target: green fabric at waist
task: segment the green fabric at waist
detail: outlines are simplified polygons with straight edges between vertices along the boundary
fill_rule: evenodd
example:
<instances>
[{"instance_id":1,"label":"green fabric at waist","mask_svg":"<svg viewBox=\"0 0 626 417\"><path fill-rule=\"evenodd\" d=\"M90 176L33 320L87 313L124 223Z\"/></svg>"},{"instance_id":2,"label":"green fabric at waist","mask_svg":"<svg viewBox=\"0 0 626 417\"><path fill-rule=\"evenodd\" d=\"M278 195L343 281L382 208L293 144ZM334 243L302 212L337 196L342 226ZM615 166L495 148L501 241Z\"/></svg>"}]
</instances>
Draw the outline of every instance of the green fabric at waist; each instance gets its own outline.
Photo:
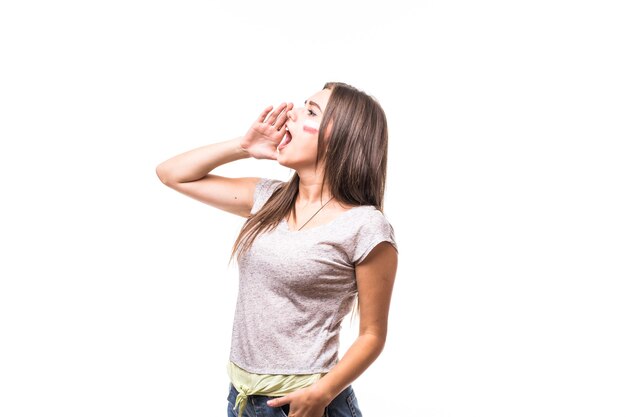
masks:
<instances>
[{"instance_id":1,"label":"green fabric at waist","mask_svg":"<svg viewBox=\"0 0 626 417\"><path fill-rule=\"evenodd\" d=\"M326 374L320 373L316 374L294 375L257 374L248 372L238 366L231 361L229 361L227 369L230 380L233 385L238 392L235 404L235 410L239 408L238 416L241 417L246 406L247 402L248 396L253 395L275 396L277 397L286 395L297 390L311 385L320 379Z\"/></svg>"}]
</instances>

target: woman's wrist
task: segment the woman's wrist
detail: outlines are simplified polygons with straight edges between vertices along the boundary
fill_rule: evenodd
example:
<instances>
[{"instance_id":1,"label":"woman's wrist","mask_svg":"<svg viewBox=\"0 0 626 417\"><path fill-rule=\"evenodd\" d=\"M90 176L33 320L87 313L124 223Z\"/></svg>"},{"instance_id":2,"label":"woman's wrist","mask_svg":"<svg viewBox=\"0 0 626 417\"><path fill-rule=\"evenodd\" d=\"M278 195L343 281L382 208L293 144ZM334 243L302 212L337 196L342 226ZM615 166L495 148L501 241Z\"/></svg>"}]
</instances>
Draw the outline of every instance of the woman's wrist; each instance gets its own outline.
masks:
<instances>
[{"instance_id":1,"label":"woman's wrist","mask_svg":"<svg viewBox=\"0 0 626 417\"><path fill-rule=\"evenodd\" d=\"M322 379L310 386L311 393L316 400L326 405L330 404L334 398L339 394L334 392L334 391L328 387L327 387L322 378Z\"/></svg>"},{"instance_id":2,"label":"woman's wrist","mask_svg":"<svg viewBox=\"0 0 626 417\"><path fill-rule=\"evenodd\" d=\"M247 150L242 146L242 137L238 137L231 140L235 148L235 152L236 156L240 159L251 157L251 156Z\"/></svg>"}]
</instances>

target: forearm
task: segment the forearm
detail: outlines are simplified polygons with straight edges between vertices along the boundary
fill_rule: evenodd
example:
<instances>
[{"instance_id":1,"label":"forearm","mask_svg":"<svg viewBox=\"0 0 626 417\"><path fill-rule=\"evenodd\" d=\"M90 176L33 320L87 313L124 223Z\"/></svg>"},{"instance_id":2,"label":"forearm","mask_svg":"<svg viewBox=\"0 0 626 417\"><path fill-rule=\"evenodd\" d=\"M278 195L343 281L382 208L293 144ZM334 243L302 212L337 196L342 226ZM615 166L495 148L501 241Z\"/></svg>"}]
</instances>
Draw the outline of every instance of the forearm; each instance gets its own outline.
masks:
<instances>
[{"instance_id":1,"label":"forearm","mask_svg":"<svg viewBox=\"0 0 626 417\"><path fill-rule=\"evenodd\" d=\"M365 333L359 336L332 370L330 371L315 384L315 390L329 402L338 395L370 366L380 354L383 349L385 341L383 336Z\"/></svg>"},{"instance_id":2,"label":"forearm","mask_svg":"<svg viewBox=\"0 0 626 417\"><path fill-rule=\"evenodd\" d=\"M158 165L156 170L159 177L164 183L173 182L188 182L200 179L217 167L224 164L237 160L246 158L250 156L247 151L240 147L241 138L233 139L196 148L173 157L165 161Z\"/></svg>"}]
</instances>

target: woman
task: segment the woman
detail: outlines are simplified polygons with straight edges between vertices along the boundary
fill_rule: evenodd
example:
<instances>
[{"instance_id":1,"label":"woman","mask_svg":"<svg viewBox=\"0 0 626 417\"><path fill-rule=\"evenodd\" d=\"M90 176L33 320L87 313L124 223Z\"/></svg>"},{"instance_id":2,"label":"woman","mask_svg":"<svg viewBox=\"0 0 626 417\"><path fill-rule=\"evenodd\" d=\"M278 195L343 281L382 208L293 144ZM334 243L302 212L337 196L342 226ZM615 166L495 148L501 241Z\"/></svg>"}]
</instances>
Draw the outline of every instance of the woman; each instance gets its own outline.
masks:
<instances>
[{"instance_id":1,"label":"woman","mask_svg":"<svg viewBox=\"0 0 626 417\"><path fill-rule=\"evenodd\" d=\"M322 90L310 97L302 108L283 103L276 109L266 108L243 137L198 148L169 159L156 168L162 182L173 189L212 206L247 218L234 245L231 258L237 255L240 277L228 368L230 382L228 416L344 417L361 415L351 383L379 356L385 343L389 305L397 267L397 249L393 228L382 213L387 161L387 126L384 111L373 98L344 83L327 83ZM264 178L226 178L209 173L217 166L247 157L273 160L296 171L288 182ZM360 322L359 336L339 361L338 356L340 324L357 300Z\"/></svg>"}]
</instances>

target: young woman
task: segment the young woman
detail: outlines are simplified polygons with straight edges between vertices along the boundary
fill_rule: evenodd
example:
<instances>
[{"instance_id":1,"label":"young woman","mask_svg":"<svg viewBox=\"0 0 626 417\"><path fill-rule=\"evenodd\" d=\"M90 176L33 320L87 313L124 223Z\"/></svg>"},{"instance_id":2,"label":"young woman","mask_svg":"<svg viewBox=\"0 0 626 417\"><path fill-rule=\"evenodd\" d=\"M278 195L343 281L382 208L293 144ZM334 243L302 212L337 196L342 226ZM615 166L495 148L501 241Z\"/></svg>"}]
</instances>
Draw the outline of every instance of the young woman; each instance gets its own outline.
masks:
<instances>
[{"instance_id":1,"label":"young woman","mask_svg":"<svg viewBox=\"0 0 626 417\"><path fill-rule=\"evenodd\" d=\"M397 248L393 228L382 213L387 163L387 123L383 110L373 98L344 83L327 83L322 90L310 97L300 109L284 103L274 110L271 106L265 109L243 137L201 147L171 158L157 166L157 174L164 184L197 200L247 219L234 244L231 259L237 254L240 278L228 369L230 380L228 416L351 417L362 416L351 384L381 354L386 338L388 312L397 266ZM288 182L265 178L227 178L209 173L217 166L247 157L273 160L296 171ZM340 324L357 300L360 327L358 337L339 361L338 355Z\"/></svg>"}]
</instances>

